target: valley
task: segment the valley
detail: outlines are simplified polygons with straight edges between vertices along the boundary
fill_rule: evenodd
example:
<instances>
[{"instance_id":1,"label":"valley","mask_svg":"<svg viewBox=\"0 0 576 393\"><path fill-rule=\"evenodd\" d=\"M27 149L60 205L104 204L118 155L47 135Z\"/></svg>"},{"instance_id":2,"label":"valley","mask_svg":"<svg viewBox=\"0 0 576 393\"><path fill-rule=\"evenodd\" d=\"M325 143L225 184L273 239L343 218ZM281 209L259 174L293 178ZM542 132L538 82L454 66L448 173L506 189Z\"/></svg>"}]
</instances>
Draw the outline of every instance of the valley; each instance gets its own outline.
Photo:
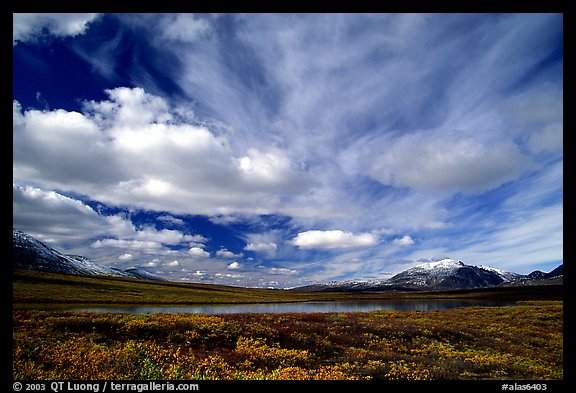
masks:
<instances>
[{"instance_id":1,"label":"valley","mask_svg":"<svg viewBox=\"0 0 576 393\"><path fill-rule=\"evenodd\" d=\"M361 380L365 381L418 380L487 380L502 379L550 381L563 379L563 292L562 275L527 277L488 287L435 289L429 286L393 288L336 286L317 288L269 289L172 282L100 270L93 262L52 252L33 242L33 251L24 249L24 255L35 255L25 267L13 261L12 277L13 311L13 378L24 380L108 379L155 380ZM464 307L426 311L395 311L383 309L361 312L250 312L222 314L177 312L179 306L195 305L290 304L332 303L425 302L434 300L473 302ZM176 311L143 313L117 312L113 307L146 307L155 305L176 307ZM466 274L454 277L470 277L474 269L446 260L440 268L457 271L463 269ZM411 282L443 282L431 265L432 281L421 274L406 274ZM95 309L109 306L108 312L68 310L75 308ZM68 268L84 269L87 264L97 269L81 273ZM506 302L505 306L483 306L484 302ZM447 282L456 282L449 274Z\"/></svg>"},{"instance_id":2,"label":"valley","mask_svg":"<svg viewBox=\"0 0 576 393\"><path fill-rule=\"evenodd\" d=\"M13 307L17 309L22 308L32 308L36 305L43 306L50 304L167 304L179 305L194 304L222 304L269 303L323 301L366 301L412 299L472 299L517 301L522 300L563 300L563 285L544 285L471 289L443 291L393 291L371 292L312 292L306 291L233 287L205 284L174 283L116 277L84 276L31 271L16 269L13 273Z\"/></svg>"},{"instance_id":3,"label":"valley","mask_svg":"<svg viewBox=\"0 0 576 393\"><path fill-rule=\"evenodd\" d=\"M514 300L562 299L563 270L562 265L548 273L539 272L523 275L483 266L472 266L448 258L433 262L423 263L399 273L387 280L371 281L357 281L320 283L286 290L203 284L171 282L137 267L121 270L102 265L82 256L64 254L44 244L28 234L14 229L12 262L13 272L13 303L72 303L135 304L261 303L339 300L367 300L435 298L472 298Z\"/></svg>"}]
</instances>

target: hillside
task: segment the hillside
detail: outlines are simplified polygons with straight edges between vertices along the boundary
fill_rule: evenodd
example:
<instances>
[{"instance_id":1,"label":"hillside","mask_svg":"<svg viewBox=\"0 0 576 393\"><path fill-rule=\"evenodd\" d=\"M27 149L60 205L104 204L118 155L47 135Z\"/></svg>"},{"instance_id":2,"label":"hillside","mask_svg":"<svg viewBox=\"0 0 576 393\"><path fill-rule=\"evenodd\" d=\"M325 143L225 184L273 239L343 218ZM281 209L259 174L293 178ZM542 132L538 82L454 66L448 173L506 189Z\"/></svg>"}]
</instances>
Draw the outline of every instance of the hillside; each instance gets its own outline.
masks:
<instances>
[{"instance_id":1,"label":"hillside","mask_svg":"<svg viewBox=\"0 0 576 393\"><path fill-rule=\"evenodd\" d=\"M561 265L549 273L544 273L539 271L524 275L512 272L503 271L499 269L487 266L478 266L468 265L460 261L446 258L437 261L422 263L399 273L386 280L350 281L321 283L295 288L300 291L323 292L371 292L394 291L428 291L457 290L490 288L505 286L563 285L563 269Z\"/></svg>"},{"instance_id":2,"label":"hillside","mask_svg":"<svg viewBox=\"0 0 576 393\"><path fill-rule=\"evenodd\" d=\"M161 281L165 279L152 273L134 267L123 270L116 269L101 265L90 259L83 256L64 254L52 248L30 235L19 230L13 229L13 247L12 262L13 268L37 271L66 274L95 276L126 277Z\"/></svg>"},{"instance_id":3,"label":"hillside","mask_svg":"<svg viewBox=\"0 0 576 393\"><path fill-rule=\"evenodd\" d=\"M52 273L27 271L18 269L13 271L13 307L18 308L34 308L35 303L43 307L47 304L170 304L178 305L195 304L224 304L323 301L363 301L413 299L459 299L530 300L563 300L563 286L559 285L486 288L469 290L400 292L390 291L374 293L362 292L310 292L287 290L232 287L218 285L163 282L118 277L86 276L67 275Z\"/></svg>"}]
</instances>

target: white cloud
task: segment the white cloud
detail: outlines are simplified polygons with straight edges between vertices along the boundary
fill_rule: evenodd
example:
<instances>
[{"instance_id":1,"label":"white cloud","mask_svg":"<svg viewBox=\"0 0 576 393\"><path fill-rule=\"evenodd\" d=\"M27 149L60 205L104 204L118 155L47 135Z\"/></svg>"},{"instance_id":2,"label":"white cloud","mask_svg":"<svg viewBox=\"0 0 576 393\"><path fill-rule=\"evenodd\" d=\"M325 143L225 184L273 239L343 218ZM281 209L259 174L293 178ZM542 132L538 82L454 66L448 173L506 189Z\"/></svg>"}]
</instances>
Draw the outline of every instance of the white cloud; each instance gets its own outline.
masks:
<instances>
[{"instance_id":1,"label":"white cloud","mask_svg":"<svg viewBox=\"0 0 576 393\"><path fill-rule=\"evenodd\" d=\"M135 232L135 239L142 241L152 241L165 244L174 245L186 242L203 243L207 241L206 237L199 235L188 235L176 230L172 230L166 229L158 230L152 227L145 227Z\"/></svg>"},{"instance_id":2,"label":"white cloud","mask_svg":"<svg viewBox=\"0 0 576 393\"><path fill-rule=\"evenodd\" d=\"M206 275L206 272L201 271L197 270L193 273L191 274L194 276L201 277Z\"/></svg>"},{"instance_id":3,"label":"white cloud","mask_svg":"<svg viewBox=\"0 0 576 393\"><path fill-rule=\"evenodd\" d=\"M191 235L175 230L158 230L151 226L135 227L128 215L120 214L109 216L102 215L81 201L54 191L46 191L37 187L13 185L13 227L22 230L52 245L63 252L87 256L102 264L122 268L122 263L130 261L145 267L154 267L162 266L176 257L182 260L188 260L210 256L202 248L207 239L199 234ZM187 253L189 247L193 248L192 255ZM179 246L177 249L168 246Z\"/></svg>"},{"instance_id":4,"label":"white cloud","mask_svg":"<svg viewBox=\"0 0 576 393\"><path fill-rule=\"evenodd\" d=\"M173 261L165 263L165 266L168 267L175 267L180 266L180 263L176 260Z\"/></svg>"},{"instance_id":5,"label":"white cloud","mask_svg":"<svg viewBox=\"0 0 576 393\"><path fill-rule=\"evenodd\" d=\"M145 267L157 267L159 262L159 259L154 259L154 260L147 262L144 264L142 265Z\"/></svg>"},{"instance_id":6,"label":"white cloud","mask_svg":"<svg viewBox=\"0 0 576 393\"><path fill-rule=\"evenodd\" d=\"M415 243L411 236L407 235L405 235L401 238L394 239L393 243L400 246L407 246L412 245Z\"/></svg>"},{"instance_id":7,"label":"white cloud","mask_svg":"<svg viewBox=\"0 0 576 393\"><path fill-rule=\"evenodd\" d=\"M199 247L193 247L188 250L188 254L193 257L196 258L207 258L210 256L209 252L206 251Z\"/></svg>"},{"instance_id":8,"label":"white cloud","mask_svg":"<svg viewBox=\"0 0 576 393\"><path fill-rule=\"evenodd\" d=\"M533 89L511 97L507 99L500 109L500 115L510 124L509 128L512 135L526 140L529 151L535 154L546 153L552 153L561 154L563 147L563 91L561 86L555 86L551 84L546 84L539 89Z\"/></svg>"},{"instance_id":9,"label":"white cloud","mask_svg":"<svg viewBox=\"0 0 576 393\"><path fill-rule=\"evenodd\" d=\"M239 269L242 266L237 262L235 261L231 263L227 266L228 269L233 270Z\"/></svg>"},{"instance_id":10,"label":"white cloud","mask_svg":"<svg viewBox=\"0 0 576 393\"><path fill-rule=\"evenodd\" d=\"M235 278L244 278L245 276L241 274L220 273L215 273L214 276L217 277Z\"/></svg>"},{"instance_id":11,"label":"white cloud","mask_svg":"<svg viewBox=\"0 0 576 393\"><path fill-rule=\"evenodd\" d=\"M522 153L517 145L509 141L498 141L489 143L463 136L457 133L438 130L434 132L419 132L405 135L386 144L370 170L370 176L384 184L399 187L408 187L418 190L430 190L448 192L482 192L499 186L508 181L514 180L533 167L531 159Z\"/></svg>"},{"instance_id":12,"label":"white cloud","mask_svg":"<svg viewBox=\"0 0 576 393\"><path fill-rule=\"evenodd\" d=\"M268 242L266 243L251 243L247 244L244 248L244 250L258 252L273 252L277 250L277 246L276 243L272 242Z\"/></svg>"},{"instance_id":13,"label":"white cloud","mask_svg":"<svg viewBox=\"0 0 576 393\"><path fill-rule=\"evenodd\" d=\"M204 19L201 19L191 14L170 14L163 17L160 22L160 29L161 33L164 38L174 40L186 42L194 42L203 35L208 33L210 30L210 23Z\"/></svg>"},{"instance_id":14,"label":"white cloud","mask_svg":"<svg viewBox=\"0 0 576 393\"><path fill-rule=\"evenodd\" d=\"M533 132L529 137L528 142L528 146L530 150L536 153L558 152L562 152L563 146L563 123L558 122L550 125L538 131Z\"/></svg>"},{"instance_id":15,"label":"white cloud","mask_svg":"<svg viewBox=\"0 0 576 393\"><path fill-rule=\"evenodd\" d=\"M90 184L89 189L105 186L108 182L121 181L125 174L119 165L120 161L106 144L104 136L97 124L87 117L79 113L61 110L47 111L30 110L23 113L13 112L14 129L13 134L13 144L14 156L13 169L14 177L19 180L34 180L46 175L46 180L37 184L49 184L48 188L73 189L82 192L84 187L78 187L83 182Z\"/></svg>"},{"instance_id":16,"label":"white cloud","mask_svg":"<svg viewBox=\"0 0 576 393\"><path fill-rule=\"evenodd\" d=\"M34 41L44 35L43 30L47 30L51 34L58 37L73 36L84 34L89 24L95 20L100 14L90 13L13 13L13 46L19 41Z\"/></svg>"},{"instance_id":17,"label":"white cloud","mask_svg":"<svg viewBox=\"0 0 576 393\"><path fill-rule=\"evenodd\" d=\"M216 251L216 256L222 258L239 258L243 256L243 254L242 253L238 254L236 254L226 249L219 249L221 250Z\"/></svg>"},{"instance_id":18,"label":"white cloud","mask_svg":"<svg viewBox=\"0 0 576 393\"><path fill-rule=\"evenodd\" d=\"M268 214L277 211L280 195L298 193L312 186L311 181L282 150L271 146L260 149L251 148L235 153L226 134L217 135L204 126L185 123L164 99L146 93L143 89L116 88L106 91L110 100L85 103L84 113L61 110L48 111L28 110L22 113L19 103L13 102L14 150L13 174L16 179L39 183L47 188L55 188L76 192L111 205L126 205L148 210L167 211L174 213L213 215L248 214Z\"/></svg>"},{"instance_id":19,"label":"white cloud","mask_svg":"<svg viewBox=\"0 0 576 393\"><path fill-rule=\"evenodd\" d=\"M418 237L418 247L426 247L435 234L462 230L462 238L477 228L453 219L463 217L452 210L483 203L468 196L501 187L495 194L504 193L511 183L532 176L530 171L550 175L550 156L560 162L563 144L561 62L555 60L562 31L562 16L550 14L504 15L495 19L479 15L328 14L192 15L113 15L120 28L96 49L73 49L109 80L128 76L132 84L144 87L106 90L107 100L86 102L81 111L24 109L13 101L13 174L15 182L14 222L57 240L76 237L73 242L100 245L90 251L104 254L106 242L114 248L108 260L116 260L122 245L137 261L158 256L158 267L176 258L194 270L197 257L204 257L205 236L133 226L127 216L102 217L79 201L48 190L58 190L122 208L166 212L164 224L182 225L174 216L201 214L224 226L269 213L290 216L292 228L345 228L350 232L315 231L302 232L289 243L304 249L345 249L333 270L321 274L349 274L355 269L349 261L381 255L371 266L373 273L397 252L407 252L401 247L364 248L394 233L410 233ZM116 75L127 22L139 21L138 32L147 32L155 58L135 56L131 67ZM289 258L296 250L286 246L284 232L265 236L241 235L247 250ZM14 39L27 40L37 31L32 26L45 25L52 35L82 34L88 25L63 30L65 14L54 24L37 19L14 19ZM166 72L163 77L176 83L189 106L179 106L160 97L162 88L143 60ZM525 203L529 199L548 201L561 190L561 175L554 188L532 186L514 200L531 211L541 209L543 205ZM503 223L499 200L480 209L493 223ZM391 242L398 246L411 241L404 236ZM559 243L544 233L541 238L553 246ZM215 260L220 269L226 272L227 260ZM239 259L222 250L215 257ZM177 67L166 67L165 61L179 60ZM390 233L378 233L376 228L389 228Z\"/></svg>"},{"instance_id":20,"label":"white cloud","mask_svg":"<svg viewBox=\"0 0 576 393\"><path fill-rule=\"evenodd\" d=\"M157 242L151 241L130 240L122 239L101 239L103 240L98 240L92 243L91 247L95 248L108 247L113 247L126 249L143 250L157 250L161 249L161 244Z\"/></svg>"},{"instance_id":21,"label":"white cloud","mask_svg":"<svg viewBox=\"0 0 576 393\"><path fill-rule=\"evenodd\" d=\"M329 230L325 231L317 230L311 230L309 231L301 232L295 237L291 241L292 244L300 248L305 249L317 248L326 249L353 248L356 247L369 247L374 246L379 243L377 237L372 234L368 233L353 234L353 233L340 230Z\"/></svg>"},{"instance_id":22,"label":"white cloud","mask_svg":"<svg viewBox=\"0 0 576 393\"><path fill-rule=\"evenodd\" d=\"M157 217L157 220L161 221L168 224L172 224L176 226L182 226L186 223L181 219L177 218L170 215L164 215Z\"/></svg>"},{"instance_id":23,"label":"white cloud","mask_svg":"<svg viewBox=\"0 0 576 393\"><path fill-rule=\"evenodd\" d=\"M72 242L76 240L80 242L85 241L85 233L101 233L107 229L107 225L93 209L79 201L52 191L46 191L36 187L13 184L13 226L28 233L49 235L50 238Z\"/></svg>"},{"instance_id":24,"label":"white cloud","mask_svg":"<svg viewBox=\"0 0 576 393\"><path fill-rule=\"evenodd\" d=\"M274 148L264 152L252 148L248 150L247 155L236 160L239 170L244 181L248 184L257 187L258 189L279 188L286 192L295 192L303 190L309 187L312 183L308 180L299 176L292 168L292 164L289 159L280 149Z\"/></svg>"},{"instance_id":25,"label":"white cloud","mask_svg":"<svg viewBox=\"0 0 576 393\"><path fill-rule=\"evenodd\" d=\"M276 275L292 275L297 274L297 270L293 269L285 268L279 268L274 267L266 269L269 274Z\"/></svg>"}]
</instances>

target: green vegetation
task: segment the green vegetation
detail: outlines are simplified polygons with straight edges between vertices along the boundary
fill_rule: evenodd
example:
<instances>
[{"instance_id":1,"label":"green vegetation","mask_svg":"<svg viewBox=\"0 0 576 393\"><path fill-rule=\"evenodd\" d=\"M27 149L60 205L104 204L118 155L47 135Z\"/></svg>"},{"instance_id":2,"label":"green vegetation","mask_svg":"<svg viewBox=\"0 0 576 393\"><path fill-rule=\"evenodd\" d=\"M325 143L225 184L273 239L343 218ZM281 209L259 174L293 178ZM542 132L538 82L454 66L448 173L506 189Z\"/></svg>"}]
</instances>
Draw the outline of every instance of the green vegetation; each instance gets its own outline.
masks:
<instances>
[{"instance_id":1,"label":"green vegetation","mask_svg":"<svg viewBox=\"0 0 576 393\"><path fill-rule=\"evenodd\" d=\"M431 312L404 312L378 311L366 313L256 314L201 315L197 314L145 314L13 311L13 378L18 379L316 379L410 380L431 379L513 379L550 380L563 378L563 307L561 301L520 302L514 307L471 307Z\"/></svg>"}]
</instances>

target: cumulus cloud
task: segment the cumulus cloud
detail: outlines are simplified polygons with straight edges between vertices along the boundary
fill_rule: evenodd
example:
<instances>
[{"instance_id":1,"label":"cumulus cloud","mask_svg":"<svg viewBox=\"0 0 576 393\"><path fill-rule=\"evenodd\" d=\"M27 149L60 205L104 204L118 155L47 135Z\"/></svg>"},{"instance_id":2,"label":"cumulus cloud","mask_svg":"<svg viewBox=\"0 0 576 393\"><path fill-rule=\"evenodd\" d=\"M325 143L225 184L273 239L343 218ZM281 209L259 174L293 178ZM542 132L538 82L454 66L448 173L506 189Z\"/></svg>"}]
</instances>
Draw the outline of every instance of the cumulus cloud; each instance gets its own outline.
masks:
<instances>
[{"instance_id":1,"label":"cumulus cloud","mask_svg":"<svg viewBox=\"0 0 576 393\"><path fill-rule=\"evenodd\" d=\"M304 190L313 184L309 179L299 177L297 172L293 171L292 164L287 155L277 148L273 148L263 152L253 148L248 150L247 154L236 161L242 177L246 183L252 185L258 189L277 188L288 193L293 193Z\"/></svg>"},{"instance_id":2,"label":"cumulus cloud","mask_svg":"<svg viewBox=\"0 0 576 393\"><path fill-rule=\"evenodd\" d=\"M266 269L269 274L276 275L293 275L298 273L296 269L282 268L273 267Z\"/></svg>"},{"instance_id":3,"label":"cumulus cloud","mask_svg":"<svg viewBox=\"0 0 576 393\"><path fill-rule=\"evenodd\" d=\"M228 269L233 270L239 269L242 266L237 262L235 261L231 263L227 266Z\"/></svg>"},{"instance_id":4,"label":"cumulus cloud","mask_svg":"<svg viewBox=\"0 0 576 393\"><path fill-rule=\"evenodd\" d=\"M199 247L193 247L188 250L188 254L193 257L198 258L208 258L210 255L210 253L206 251Z\"/></svg>"},{"instance_id":5,"label":"cumulus cloud","mask_svg":"<svg viewBox=\"0 0 576 393\"><path fill-rule=\"evenodd\" d=\"M13 209L14 213L13 226L32 235L64 252L87 256L102 264L110 264L114 267L123 268L122 263L129 261L139 263L145 267L160 267L177 257L182 261L187 260L193 261L200 257L210 257L202 248L207 240L204 236L197 234L192 235L175 230L167 229L159 230L151 226L135 226L127 214L103 215L81 201L54 191L47 191L37 187L13 184ZM195 245L192 254L186 252L191 245Z\"/></svg>"},{"instance_id":6,"label":"cumulus cloud","mask_svg":"<svg viewBox=\"0 0 576 393\"><path fill-rule=\"evenodd\" d=\"M183 226L185 222L181 219L174 217L170 215L164 215L157 217L157 220L164 222L166 224L171 224L175 226Z\"/></svg>"},{"instance_id":7,"label":"cumulus cloud","mask_svg":"<svg viewBox=\"0 0 576 393\"><path fill-rule=\"evenodd\" d=\"M276 243L272 242L268 242L266 243L251 243L247 244L244 248L244 250L258 252L273 252L277 250L277 246Z\"/></svg>"},{"instance_id":8,"label":"cumulus cloud","mask_svg":"<svg viewBox=\"0 0 576 393\"><path fill-rule=\"evenodd\" d=\"M121 215L104 216L100 214L91 207L81 201L54 191L47 190L29 185L21 185L13 183L13 226L33 235L42 235L46 241L57 241L62 242L67 246L73 246L90 242L93 248L111 247L132 249L161 250L164 244L174 245L189 242L206 240L202 235L190 235L174 230L159 230L148 226L136 228L127 216Z\"/></svg>"},{"instance_id":9,"label":"cumulus cloud","mask_svg":"<svg viewBox=\"0 0 576 393\"><path fill-rule=\"evenodd\" d=\"M176 260L173 261L165 263L165 266L168 267L175 267L180 266L180 263Z\"/></svg>"},{"instance_id":10,"label":"cumulus cloud","mask_svg":"<svg viewBox=\"0 0 576 393\"><path fill-rule=\"evenodd\" d=\"M400 246L407 246L412 245L415 243L411 236L407 235L405 235L401 238L394 239L393 243Z\"/></svg>"},{"instance_id":11,"label":"cumulus cloud","mask_svg":"<svg viewBox=\"0 0 576 393\"><path fill-rule=\"evenodd\" d=\"M324 249L355 248L356 247L369 247L374 246L379 243L377 237L369 233L364 233L356 234L339 230L329 230L325 231L317 230L311 230L309 231L301 232L295 237L291 241L292 244L300 248L305 249L319 248Z\"/></svg>"},{"instance_id":12,"label":"cumulus cloud","mask_svg":"<svg viewBox=\"0 0 576 393\"><path fill-rule=\"evenodd\" d=\"M154 259L154 260L147 262L142 265L144 267L157 267L158 265L159 260L158 259Z\"/></svg>"},{"instance_id":13,"label":"cumulus cloud","mask_svg":"<svg viewBox=\"0 0 576 393\"><path fill-rule=\"evenodd\" d=\"M13 184L13 226L28 233L35 235L42 234L53 240L65 240L69 242L84 241L86 233L100 233L108 229L105 221L90 207L75 199L65 196L54 191L48 191L32 186Z\"/></svg>"},{"instance_id":14,"label":"cumulus cloud","mask_svg":"<svg viewBox=\"0 0 576 393\"><path fill-rule=\"evenodd\" d=\"M279 194L299 192L311 186L311 182L280 149L273 147L261 149L251 148L236 155L226 135L217 135L206 127L184 122L164 99L146 93L143 89L116 88L107 91L110 100L86 103L84 113L62 110L42 111L30 109L23 112L16 101L13 106L14 138L14 175L17 179L32 181L50 188L58 188L77 192L108 204L125 205L151 210L210 215L238 213L262 214L274 212L278 208Z\"/></svg>"},{"instance_id":15,"label":"cumulus cloud","mask_svg":"<svg viewBox=\"0 0 576 393\"><path fill-rule=\"evenodd\" d=\"M157 250L161 249L161 244L157 242L153 241L127 240L125 239L101 239L103 240L98 240L92 243L91 247L95 248L110 247L139 250Z\"/></svg>"},{"instance_id":16,"label":"cumulus cloud","mask_svg":"<svg viewBox=\"0 0 576 393\"><path fill-rule=\"evenodd\" d=\"M526 210L540 210L561 193L561 185L522 183L534 174L547 175L562 161L563 137L561 65L562 15L547 14L508 14L495 17L472 14L296 14L158 15L115 15L111 38L93 50L78 42L72 50L93 65L93 71L114 84L125 75L136 88L120 87L106 91L107 99L86 102L77 112L65 109L32 109L13 102L13 130L14 222L28 229L36 228L52 241L75 237L96 253L111 247L110 260L117 260L122 245L137 261L156 257L159 269L176 258L192 271L207 257L205 236L182 233L180 216L202 215L218 225L254 224L249 230L270 235L240 234L246 251L290 258L300 249L343 250L340 254L329 252L339 262L316 277L326 278L363 269L372 272L418 238L418 246L447 252L443 246L430 246L427 236L441 242L447 231L471 240L480 220L463 220L480 211L488 223L507 222L506 201L481 199L486 191L506 192L516 183L527 185L515 198ZM87 23L66 29L68 15L53 23L45 19L14 15L14 42L39 39L42 29L55 37L86 33ZM65 195L76 195L122 209L163 212L159 220L167 229L133 226L127 216L103 217L83 203ZM241 261L240 255L224 249L214 252L219 269L227 273L228 259ZM287 216L290 223L257 226L263 215ZM379 251L369 248L395 233L412 233L385 243ZM292 264L272 274L306 271ZM310 228L347 228L343 231L304 231ZM296 227L303 231L287 242L287 233ZM117 74L124 58L132 57L130 65ZM164 88L157 72L175 85ZM133 45L121 45L130 37Z\"/></svg>"},{"instance_id":17,"label":"cumulus cloud","mask_svg":"<svg viewBox=\"0 0 576 393\"><path fill-rule=\"evenodd\" d=\"M239 258L243 256L243 254L242 253L238 254L236 254L226 249L219 249L221 250L216 251L216 256L222 258Z\"/></svg>"},{"instance_id":18,"label":"cumulus cloud","mask_svg":"<svg viewBox=\"0 0 576 393\"><path fill-rule=\"evenodd\" d=\"M34 41L41 37L45 31L55 36L59 37L74 36L84 34L89 24L95 20L99 14L91 13L13 13L13 45L17 45L17 42Z\"/></svg>"}]
</instances>

